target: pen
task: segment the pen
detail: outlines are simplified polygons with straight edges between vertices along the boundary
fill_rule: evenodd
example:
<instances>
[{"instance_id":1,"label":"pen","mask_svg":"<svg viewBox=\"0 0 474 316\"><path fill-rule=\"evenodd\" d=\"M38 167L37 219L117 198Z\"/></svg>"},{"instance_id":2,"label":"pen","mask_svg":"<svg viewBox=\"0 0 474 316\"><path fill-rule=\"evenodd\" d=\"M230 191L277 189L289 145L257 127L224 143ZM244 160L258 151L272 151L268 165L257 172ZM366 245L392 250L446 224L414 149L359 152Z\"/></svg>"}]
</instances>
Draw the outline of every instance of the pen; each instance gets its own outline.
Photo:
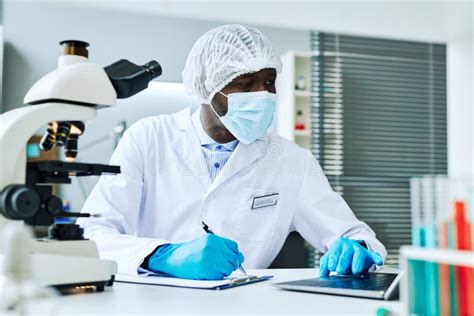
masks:
<instances>
[{"instance_id":1,"label":"pen","mask_svg":"<svg viewBox=\"0 0 474 316\"><path fill-rule=\"evenodd\" d=\"M202 221L201 223L202 225L202 229L203 227L204 231L210 234L216 235L215 234L211 229L206 223ZM244 269L240 264L239 266L239 270L246 275L247 275L246 271Z\"/></svg>"}]
</instances>

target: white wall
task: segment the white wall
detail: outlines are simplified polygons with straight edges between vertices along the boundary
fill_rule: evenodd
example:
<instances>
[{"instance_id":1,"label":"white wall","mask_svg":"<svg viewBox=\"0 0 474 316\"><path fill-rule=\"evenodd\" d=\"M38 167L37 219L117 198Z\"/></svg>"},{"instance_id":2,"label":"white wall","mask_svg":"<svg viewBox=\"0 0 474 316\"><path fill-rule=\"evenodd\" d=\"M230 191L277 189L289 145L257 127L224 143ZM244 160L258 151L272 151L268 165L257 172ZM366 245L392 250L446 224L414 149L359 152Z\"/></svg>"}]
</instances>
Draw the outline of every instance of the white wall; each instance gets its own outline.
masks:
<instances>
[{"instance_id":1,"label":"white wall","mask_svg":"<svg viewBox=\"0 0 474 316\"><path fill-rule=\"evenodd\" d=\"M474 56L473 45L473 34L470 33L451 40L448 44L447 56L448 104L448 170L449 174L455 177L464 177L468 175L474 176L474 114L473 108L474 100L473 68L474 66L473 60Z\"/></svg>"},{"instance_id":2,"label":"white wall","mask_svg":"<svg viewBox=\"0 0 474 316\"><path fill-rule=\"evenodd\" d=\"M195 18L206 20L274 26L297 29L315 30L350 34L445 42L457 29L464 29L472 26L472 3L468 0L461 1L443 0L430 1L424 0L312 0L278 0L212 0L174 0L132 1L120 0L116 1L104 0L86 1L58 0L72 5L96 7L131 12Z\"/></svg>"}]
</instances>

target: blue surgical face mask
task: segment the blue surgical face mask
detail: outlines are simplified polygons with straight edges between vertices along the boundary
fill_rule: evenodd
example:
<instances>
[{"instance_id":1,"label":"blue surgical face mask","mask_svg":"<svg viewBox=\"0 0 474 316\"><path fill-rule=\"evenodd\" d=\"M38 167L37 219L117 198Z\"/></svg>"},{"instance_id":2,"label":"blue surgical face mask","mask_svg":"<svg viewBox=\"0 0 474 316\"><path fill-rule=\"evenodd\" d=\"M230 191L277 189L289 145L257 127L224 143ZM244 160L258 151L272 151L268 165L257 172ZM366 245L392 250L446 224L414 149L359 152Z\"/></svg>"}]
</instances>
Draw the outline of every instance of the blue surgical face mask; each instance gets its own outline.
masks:
<instances>
[{"instance_id":1,"label":"blue surgical face mask","mask_svg":"<svg viewBox=\"0 0 474 316\"><path fill-rule=\"evenodd\" d=\"M211 108L218 117L222 123L233 136L241 142L245 144L251 143L263 135L270 126L273 120L275 110L276 98L276 94L265 91L254 92L232 93L227 95L221 92L220 93L228 98L228 108L227 113L223 116L219 116L211 104Z\"/></svg>"}]
</instances>

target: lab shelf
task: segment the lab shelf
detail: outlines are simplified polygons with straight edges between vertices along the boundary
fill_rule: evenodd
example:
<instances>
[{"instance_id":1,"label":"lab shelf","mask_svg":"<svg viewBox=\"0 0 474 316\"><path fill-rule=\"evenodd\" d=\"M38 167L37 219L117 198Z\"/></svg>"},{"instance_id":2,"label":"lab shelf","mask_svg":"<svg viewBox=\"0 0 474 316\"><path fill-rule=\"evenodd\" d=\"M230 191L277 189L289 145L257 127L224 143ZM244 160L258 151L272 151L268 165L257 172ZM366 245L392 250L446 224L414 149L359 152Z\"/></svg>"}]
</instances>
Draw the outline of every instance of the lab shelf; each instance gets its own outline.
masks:
<instances>
[{"instance_id":1,"label":"lab shelf","mask_svg":"<svg viewBox=\"0 0 474 316\"><path fill-rule=\"evenodd\" d=\"M277 132L282 136L296 143L306 149L311 149L311 98L318 94L311 92L311 72L312 58L315 54L310 51L289 51L281 56L283 67L282 71L279 75L277 80L278 102L276 117L276 122ZM296 124L304 128L304 130L296 129Z\"/></svg>"},{"instance_id":2,"label":"lab shelf","mask_svg":"<svg viewBox=\"0 0 474 316\"><path fill-rule=\"evenodd\" d=\"M419 260L458 266L474 267L474 252L472 251L455 250L451 249L429 248L425 248L409 246L402 246L400 254L403 259L414 260Z\"/></svg>"},{"instance_id":3,"label":"lab shelf","mask_svg":"<svg viewBox=\"0 0 474 316\"><path fill-rule=\"evenodd\" d=\"M308 98L314 95L313 94L311 91L305 90L296 90L295 88L294 95L297 97L306 97Z\"/></svg>"},{"instance_id":4,"label":"lab shelf","mask_svg":"<svg viewBox=\"0 0 474 316\"><path fill-rule=\"evenodd\" d=\"M298 137L307 137L311 136L311 131L309 130L295 130L294 133L295 136Z\"/></svg>"}]
</instances>

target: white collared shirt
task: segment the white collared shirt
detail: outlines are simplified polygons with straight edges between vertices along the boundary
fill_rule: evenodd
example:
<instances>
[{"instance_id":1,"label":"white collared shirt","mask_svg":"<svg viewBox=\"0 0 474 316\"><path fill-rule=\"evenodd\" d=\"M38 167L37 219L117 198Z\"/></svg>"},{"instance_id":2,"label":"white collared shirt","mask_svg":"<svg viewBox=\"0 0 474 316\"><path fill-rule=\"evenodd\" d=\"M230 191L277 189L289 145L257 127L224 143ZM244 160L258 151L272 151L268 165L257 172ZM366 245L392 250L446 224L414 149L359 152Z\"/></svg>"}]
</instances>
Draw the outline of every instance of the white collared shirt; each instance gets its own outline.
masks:
<instances>
[{"instance_id":1,"label":"white collared shirt","mask_svg":"<svg viewBox=\"0 0 474 316\"><path fill-rule=\"evenodd\" d=\"M200 107L192 115L192 121L201 145L202 150L208 169L210 178L213 181L229 159L235 149L238 145L240 141L236 140L222 144L218 143L211 138L204 130L200 118Z\"/></svg>"}]
</instances>

